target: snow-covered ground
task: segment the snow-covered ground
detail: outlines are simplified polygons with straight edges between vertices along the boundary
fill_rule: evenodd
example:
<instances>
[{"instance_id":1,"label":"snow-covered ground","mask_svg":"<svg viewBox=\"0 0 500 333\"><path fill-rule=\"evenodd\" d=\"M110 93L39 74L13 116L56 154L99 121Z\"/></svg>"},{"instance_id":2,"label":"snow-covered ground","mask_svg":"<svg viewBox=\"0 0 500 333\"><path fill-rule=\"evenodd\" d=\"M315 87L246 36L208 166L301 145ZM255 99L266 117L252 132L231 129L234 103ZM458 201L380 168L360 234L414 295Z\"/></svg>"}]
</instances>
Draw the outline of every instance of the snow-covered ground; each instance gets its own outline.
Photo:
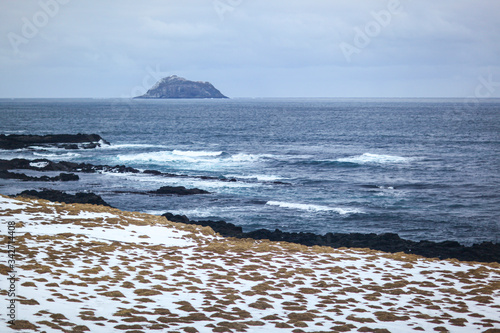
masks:
<instances>
[{"instance_id":1,"label":"snow-covered ground","mask_svg":"<svg viewBox=\"0 0 500 333\"><path fill-rule=\"evenodd\" d=\"M385 253L359 249L336 249L263 241L227 239L214 234L210 228L172 223L161 217L88 205L68 205L25 199L19 200L0 196L0 232L3 241L0 250L1 295L0 314L0 332L151 332L364 332L500 332L500 265L461 262L454 260L432 260L410 255ZM7 250L8 222L16 222L17 319L15 329L8 326L8 266Z\"/></svg>"}]
</instances>

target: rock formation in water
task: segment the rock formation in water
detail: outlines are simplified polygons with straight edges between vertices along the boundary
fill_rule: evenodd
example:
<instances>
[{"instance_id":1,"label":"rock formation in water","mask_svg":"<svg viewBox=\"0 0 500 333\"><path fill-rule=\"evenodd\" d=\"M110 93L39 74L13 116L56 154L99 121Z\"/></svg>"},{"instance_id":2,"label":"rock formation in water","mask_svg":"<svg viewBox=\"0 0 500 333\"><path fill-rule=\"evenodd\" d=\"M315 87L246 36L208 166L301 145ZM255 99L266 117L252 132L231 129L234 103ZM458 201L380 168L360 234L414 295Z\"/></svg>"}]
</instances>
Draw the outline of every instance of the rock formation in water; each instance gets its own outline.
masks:
<instances>
[{"instance_id":1,"label":"rock formation in water","mask_svg":"<svg viewBox=\"0 0 500 333\"><path fill-rule=\"evenodd\" d=\"M152 99L179 99L183 98L190 99L223 98L229 98L225 96L209 82L195 81L191 81L184 78L173 75L162 79L158 82L143 95L135 98Z\"/></svg>"},{"instance_id":2,"label":"rock formation in water","mask_svg":"<svg viewBox=\"0 0 500 333\"><path fill-rule=\"evenodd\" d=\"M0 134L0 149L20 149L34 146L45 147L55 147L67 149L90 149L99 147L103 144L109 145L109 143L96 134L67 134L41 135L6 135Z\"/></svg>"},{"instance_id":3,"label":"rock formation in water","mask_svg":"<svg viewBox=\"0 0 500 333\"><path fill-rule=\"evenodd\" d=\"M42 199L57 202L61 202L69 204L77 203L82 204L89 204L106 206L111 207L108 203L103 200L99 195L89 192L88 193L82 192L77 193L73 195L61 191L48 189L45 189L41 191L31 190L26 190L14 196L18 196L30 198Z\"/></svg>"}]
</instances>

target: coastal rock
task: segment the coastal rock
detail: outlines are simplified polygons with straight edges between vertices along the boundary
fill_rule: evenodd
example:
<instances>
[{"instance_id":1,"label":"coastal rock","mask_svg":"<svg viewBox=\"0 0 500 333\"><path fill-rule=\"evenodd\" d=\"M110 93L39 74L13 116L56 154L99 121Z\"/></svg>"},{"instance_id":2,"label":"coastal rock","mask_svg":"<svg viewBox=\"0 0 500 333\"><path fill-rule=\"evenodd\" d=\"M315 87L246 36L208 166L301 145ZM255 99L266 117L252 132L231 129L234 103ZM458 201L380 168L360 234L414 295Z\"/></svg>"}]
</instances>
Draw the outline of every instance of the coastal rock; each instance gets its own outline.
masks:
<instances>
[{"instance_id":1,"label":"coastal rock","mask_svg":"<svg viewBox=\"0 0 500 333\"><path fill-rule=\"evenodd\" d=\"M55 147L67 149L80 149L78 148L89 149L99 147L104 144L109 145L109 142L105 141L102 137L96 134L64 134L46 135L42 136L38 135L6 135L0 134L0 149L4 149L9 150L26 148L34 146L51 147Z\"/></svg>"},{"instance_id":2,"label":"coastal rock","mask_svg":"<svg viewBox=\"0 0 500 333\"><path fill-rule=\"evenodd\" d=\"M182 215L176 215L168 212L162 215L163 216L167 218L167 220L168 220L172 222L177 222L189 224L190 222L189 218L186 217L188 216Z\"/></svg>"},{"instance_id":3,"label":"coastal rock","mask_svg":"<svg viewBox=\"0 0 500 333\"><path fill-rule=\"evenodd\" d=\"M184 78L173 75L159 81L143 95L134 98L153 99L165 99L188 98L190 99L195 98L227 98L209 82L196 81L191 81Z\"/></svg>"},{"instance_id":4,"label":"coastal rock","mask_svg":"<svg viewBox=\"0 0 500 333\"><path fill-rule=\"evenodd\" d=\"M102 172L125 173L141 173L138 169L121 165L110 166L106 165L94 165L86 163L78 163L63 161L56 162L45 159L37 159L33 160L21 159L13 159L11 160L0 160L0 170L6 170L19 169L43 171L55 171L74 172L93 173Z\"/></svg>"},{"instance_id":5,"label":"coastal rock","mask_svg":"<svg viewBox=\"0 0 500 333\"><path fill-rule=\"evenodd\" d=\"M182 215L175 215L167 213L162 215L171 221L204 226L208 226L223 236L241 238L249 238L257 240L264 240L290 242L310 246L329 246L335 248L347 247L352 248L367 248L392 253L402 252L419 255L430 258L448 259L453 258L465 261L496 262L500 262L500 244L488 242L466 246L454 241L435 242L429 241L414 241L402 239L396 233L375 234L347 233L329 233L322 235L311 233L304 233L286 232L276 229L274 231L263 229L247 232L243 232L242 227L223 221L193 221Z\"/></svg>"},{"instance_id":6,"label":"coastal rock","mask_svg":"<svg viewBox=\"0 0 500 333\"><path fill-rule=\"evenodd\" d=\"M214 180L224 182L240 182L243 180L238 180L234 178L227 178L211 176L200 176L168 173L155 170L146 170L142 171L134 168L123 165L117 165L113 166L105 165L95 165L87 163L79 163L64 161L55 162L47 159L38 159L32 160L15 158L17 159L7 160L0 159L0 170L9 170L20 169L42 171L55 171L72 172L95 173L101 172L124 173L140 173L163 177L180 178L193 178L205 180Z\"/></svg>"},{"instance_id":7,"label":"coastal rock","mask_svg":"<svg viewBox=\"0 0 500 333\"><path fill-rule=\"evenodd\" d=\"M241 227L224 221L213 221L209 220L199 221L193 221L184 215L176 215L167 212L161 216L166 217L168 221L174 222L178 222L187 224L191 224L211 227L213 230L219 233L224 236L232 237L245 238L252 238L250 237L245 237Z\"/></svg>"},{"instance_id":8,"label":"coastal rock","mask_svg":"<svg viewBox=\"0 0 500 333\"><path fill-rule=\"evenodd\" d=\"M152 194L169 195L185 195L206 194L210 194L210 192L203 190L195 188L191 189L188 189L183 186L175 186L177 187L169 186L164 186L159 189L157 189L159 190L148 192Z\"/></svg>"},{"instance_id":9,"label":"coastal rock","mask_svg":"<svg viewBox=\"0 0 500 333\"><path fill-rule=\"evenodd\" d=\"M39 177L29 176L25 174L21 173L15 173L4 170L0 170L0 179L15 179L25 181L61 181L65 182L70 181L79 181L79 176L72 173L61 173L57 176L53 177L43 176Z\"/></svg>"},{"instance_id":10,"label":"coastal rock","mask_svg":"<svg viewBox=\"0 0 500 333\"><path fill-rule=\"evenodd\" d=\"M46 189L41 191L31 190L27 190L20 193L14 196L20 196L30 198L34 198L47 200L55 202L61 202L69 204L77 203L84 204L89 204L106 206L111 207L110 205L103 200L100 196L93 193L89 193L79 192L74 195L68 194L62 191Z\"/></svg>"}]
</instances>

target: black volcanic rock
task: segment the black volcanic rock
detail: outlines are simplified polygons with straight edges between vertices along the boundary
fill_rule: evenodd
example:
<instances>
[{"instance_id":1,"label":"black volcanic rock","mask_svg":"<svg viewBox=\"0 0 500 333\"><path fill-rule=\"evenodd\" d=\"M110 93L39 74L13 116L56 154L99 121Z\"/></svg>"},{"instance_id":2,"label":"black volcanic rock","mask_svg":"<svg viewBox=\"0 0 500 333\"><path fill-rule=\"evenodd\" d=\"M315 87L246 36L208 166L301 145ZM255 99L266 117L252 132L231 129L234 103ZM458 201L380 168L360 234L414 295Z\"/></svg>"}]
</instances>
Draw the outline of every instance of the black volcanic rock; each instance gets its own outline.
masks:
<instances>
[{"instance_id":1,"label":"black volcanic rock","mask_svg":"<svg viewBox=\"0 0 500 333\"><path fill-rule=\"evenodd\" d=\"M201 176L178 174L168 173L155 170L146 170L142 171L134 168L121 165L110 166L108 165L95 165L87 163L78 163L66 161L60 161L56 162L46 159L38 159L32 160L15 158L17 159L6 160L0 159L0 170L11 170L20 169L42 171L54 171L71 172L94 173L104 172L121 173L142 173L157 176L177 178L195 178L205 180L215 180L223 182L233 182L242 181L232 178L227 178L211 176ZM289 185L288 183L280 183L282 184Z\"/></svg>"},{"instance_id":2,"label":"black volcanic rock","mask_svg":"<svg viewBox=\"0 0 500 333\"><path fill-rule=\"evenodd\" d=\"M191 224L211 227L214 231L219 233L224 236L230 237L245 238L252 238L250 237L246 237L242 230L241 226L235 226L234 224L223 221L213 221L209 220L199 221L193 221L184 215L176 215L168 212L162 215L168 220L172 222L178 222L187 224Z\"/></svg>"},{"instance_id":3,"label":"black volcanic rock","mask_svg":"<svg viewBox=\"0 0 500 333\"><path fill-rule=\"evenodd\" d=\"M162 216L166 217L169 221L174 222L186 223L189 224L190 220L184 215L176 215L168 212L162 215Z\"/></svg>"},{"instance_id":4,"label":"black volcanic rock","mask_svg":"<svg viewBox=\"0 0 500 333\"><path fill-rule=\"evenodd\" d=\"M203 190L195 188L191 189L188 189L182 186L173 187L171 186L164 186L159 189L157 189L159 190L148 192L152 194L169 195L185 195L206 194L210 194L210 192Z\"/></svg>"},{"instance_id":5,"label":"black volcanic rock","mask_svg":"<svg viewBox=\"0 0 500 333\"><path fill-rule=\"evenodd\" d=\"M184 78L173 75L159 81L143 95L135 98L156 99L173 99L186 98L190 99L195 98L227 98L209 82L191 81Z\"/></svg>"},{"instance_id":6,"label":"black volcanic rock","mask_svg":"<svg viewBox=\"0 0 500 333\"><path fill-rule=\"evenodd\" d=\"M93 193L89 193L79 192L74 195L68 194L64 192L56 190L44 190L40 191L32 190L27 190L15 195L30 198L35 198L47 200L55 202L61 202L69 204L75 203L99 205L111 207L108 203L105 202L100 196Z\"/></svg>"},{"instance_id":7,"label":"black volcanic rock","mask_svg":"<svg viewBox=\"0 0 500 333\"><path fill-rule=\"evenodd\" d=\"M71 172L94 173L102 172L125 173L141 173L138 169L121 165L110 166L106 165L94 165L86 163L77 163L65 161L54 162L47 159L37 159L33 160L21 159L4 160L0 159L0 170L23 169L41 171L58 171Z\"/></svg>"},{"instance_id":8,"label":"black volcanic rock","mask_svg":"<svg viewBox=\"0 0 500 333\"><path fill-rule=\"evenodd\" d=\"M257 240L267 239L273 241L282 241L300 244L308 246L329 246L335 248L347 247L356 248L367 248L392 253L402 252L432 258L446 259L453 258L465 261L496 262L500 262L500 243L487 242L466 246L454 241L435 242L429 241L413 241L400 238L398 234L390 233L381 234L341 233L329 233L322 235L300 232L286 232L276 229L274 231L263 229L247 232L243 232L241 227L224 221L197 221L189 220L185 215L175 215L168 212L162 215L171 221L204 226L208 226L223 236L239 238L249 238Z\"/></svg>"},{"instance_id":9,"label":"black volcanic rock","mask_svg":"<svg viewBox=\"0 0 500 333\"><path fill-rule=\"evenodd\" d=\"M88 149L96 148L102 144L110 144L97 134L64 134L46 135L42 136L38 135L6 135L0 134L0 149L19 149L34 146L46 146L63 148L68 149L77 149L81 148Z\"/></svg>"},{"instance_id":10,"label":"black volcanic rock","mask_svg":"<svg viewBox=\"0 0 500 333\"><path fill-rule=\"evenodd\" d=\"M31 176L21 173L13 173L6 170L0 170L0 179L15 179L25 181L47 181L45 182L54 181L61 181L65 182L70 181L79 181L79 176L72 173L61 173L57 176L52 177L46 176L37 177Z\"/></svg>"}]
</instances>

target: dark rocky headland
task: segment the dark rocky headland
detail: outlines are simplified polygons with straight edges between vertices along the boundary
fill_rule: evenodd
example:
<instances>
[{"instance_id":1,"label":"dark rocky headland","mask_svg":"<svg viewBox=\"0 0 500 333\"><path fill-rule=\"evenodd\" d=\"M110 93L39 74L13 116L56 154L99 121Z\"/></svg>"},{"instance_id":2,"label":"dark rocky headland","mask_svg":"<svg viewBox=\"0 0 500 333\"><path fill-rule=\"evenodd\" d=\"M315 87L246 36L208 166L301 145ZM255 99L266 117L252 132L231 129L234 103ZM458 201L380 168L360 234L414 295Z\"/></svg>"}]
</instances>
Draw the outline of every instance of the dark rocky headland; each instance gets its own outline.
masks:
<instances>
[{"instance_id":1,"label":"dark rocky headland","mask_svg":"<svg viewBox=\"0 0 500 333\"><path fill-rule=\"evenodd\" d=\"M191 99L222 98L229 98L225 96L209 82L195 81L191 81L184 78L173 75L162 79L158 82L142 96L135 97L135 98L150 99L179 99L184 98Z\"/></svg>"},{"instance_id":2,"label":"dark rocky headland","mask_svg":"<svg viewBox=\"0 0 500 333\"><path fill-rule=\"evenodd\" d=\"M45 189L41 191L31 190L27 190L20 193L15 196L17 196L29 198L42 199L55 202L59 202L69 204L87 204L100 205L109 207L113 207L103 200L100 196L90 192L79 192L73 195L61 191L48 189Z\"/></svg>"},{"instance_id":3,"label":"dark rocky headland","mask_svg":"<svg viewBox=\"0 0 500 333\"><path fill-rule=\"evenodd\" d=\"M10 150L26 148L35 146L42 147L55 147L67 149L92 149L100 146L103 144L110 144L97 134L66 134L44 135L45 136L37 135L8 135L0 134L0 149Z\"/></svg>"}]
</instances>

